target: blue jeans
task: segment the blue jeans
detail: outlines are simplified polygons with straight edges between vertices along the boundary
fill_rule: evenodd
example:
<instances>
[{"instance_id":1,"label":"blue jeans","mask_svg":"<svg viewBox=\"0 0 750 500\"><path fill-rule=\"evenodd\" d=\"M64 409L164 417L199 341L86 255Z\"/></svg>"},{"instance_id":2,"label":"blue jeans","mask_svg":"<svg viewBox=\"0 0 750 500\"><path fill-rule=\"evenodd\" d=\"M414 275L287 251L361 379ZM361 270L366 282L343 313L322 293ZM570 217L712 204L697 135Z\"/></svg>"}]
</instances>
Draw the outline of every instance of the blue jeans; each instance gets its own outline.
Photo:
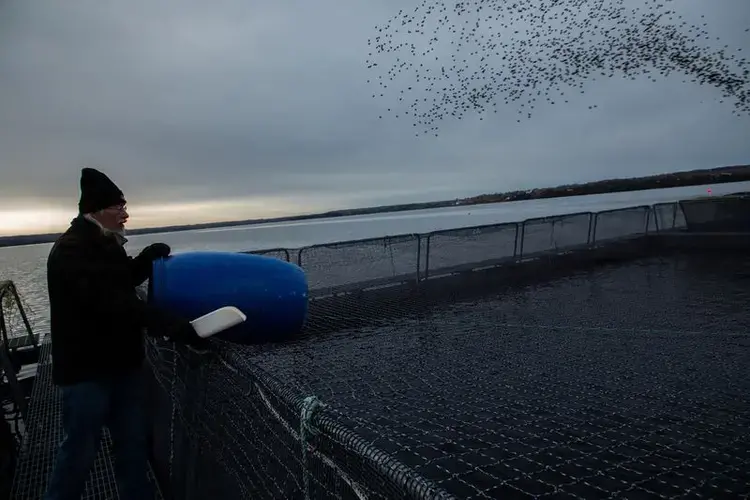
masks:
<instances>
[{"instance_id":1,"label":"blue jeans","mask_svg":"<svg viewBox=\"0 0 750 500\"><path fill-rule=\"evenodd\" d=\"M54 470L44 500L80 500L83 495L85 483L89 476L99 449L102 427L107 425L113 442L116 479L121 500L145 500L153 498L153 490L147 478L148 447L146 437L147 430L144 411L144 383L142 372L136 372L101 381L87 382L62 387L62 414L64 438L59 447Z\"/></svg>"}]
</instances>

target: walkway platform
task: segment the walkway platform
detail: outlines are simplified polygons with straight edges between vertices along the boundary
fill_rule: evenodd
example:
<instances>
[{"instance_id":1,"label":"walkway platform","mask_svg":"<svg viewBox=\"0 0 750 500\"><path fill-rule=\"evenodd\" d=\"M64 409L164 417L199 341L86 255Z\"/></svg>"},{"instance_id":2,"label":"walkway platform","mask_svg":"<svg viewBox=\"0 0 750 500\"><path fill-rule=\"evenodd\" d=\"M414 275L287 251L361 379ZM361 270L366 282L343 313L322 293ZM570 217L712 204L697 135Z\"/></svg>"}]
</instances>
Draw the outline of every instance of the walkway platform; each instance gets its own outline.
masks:
<instances>
[{"instance_id":1,"label":"walkway platform","mask_svg":"<svg viewBox=\"0 0 750 500\"><path fill-rule=\"evenodd\" d=\"M40 500L45 492L48 479L52 471L58 444L62 438L61 411L61 391L52 383L50 345L47 341L41 344L41 354L35 382L33 386L26 428L27 435L18 463L11 498L15 500ZM111 456L111 439L105 429L100 450L86 487L85 500L117 500L119 496L114 476L113 460ZM155 483L153 472L149 477Z\"/></svg>"}]
</instances>

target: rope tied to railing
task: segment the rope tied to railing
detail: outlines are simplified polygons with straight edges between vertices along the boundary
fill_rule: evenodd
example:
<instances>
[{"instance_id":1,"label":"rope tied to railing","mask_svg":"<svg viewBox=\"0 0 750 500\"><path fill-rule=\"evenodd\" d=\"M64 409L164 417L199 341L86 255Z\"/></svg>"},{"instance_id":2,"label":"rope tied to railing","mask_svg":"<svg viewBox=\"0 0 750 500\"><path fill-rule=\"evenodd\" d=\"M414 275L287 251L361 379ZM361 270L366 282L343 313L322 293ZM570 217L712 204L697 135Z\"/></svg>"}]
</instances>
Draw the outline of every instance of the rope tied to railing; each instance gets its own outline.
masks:
<instances>
[{"instance_id":1,"label":"rope tied to railing","mask_svg":"<svg viewBox=\"0 0 750 500\"><path fill-rule=\"evenodd\" d=\"M310 500L310 482L311 474L308 463L308 447L310 446L308 442L309 437L313 437L320 433L318 429L312 425L312 421L319 411L327 406L315 396L308 396L303 401L300 416L300 438L302 449L302 459L304 482L304 499Z\"/></svg>"}]
</instances>

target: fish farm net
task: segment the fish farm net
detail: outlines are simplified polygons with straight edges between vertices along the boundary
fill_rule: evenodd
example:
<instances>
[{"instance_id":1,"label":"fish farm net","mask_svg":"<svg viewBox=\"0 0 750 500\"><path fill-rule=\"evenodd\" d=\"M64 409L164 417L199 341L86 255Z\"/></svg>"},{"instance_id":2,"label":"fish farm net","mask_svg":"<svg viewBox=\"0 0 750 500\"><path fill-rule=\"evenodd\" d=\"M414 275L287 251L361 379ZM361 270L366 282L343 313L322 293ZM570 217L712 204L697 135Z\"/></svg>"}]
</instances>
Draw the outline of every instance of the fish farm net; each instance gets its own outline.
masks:
<instances>
[{"instance_id":1,"label":"fish farm net","mask_svg":"<svg viewBox=\"0 0 750 500\"><path fill-rule=\"evenodd\" d=\"M161 342L149 342L148 355L151 367L155 473L173 498L305 498L373 499L414 498L665 498L738 496L750 494L750 383L744 375L750 359L750 314L745 306L750 295L750 263L745 252L714 254L699 253L652 255L635 252L630 259L588 268L568 269L540 279L524 279L497 268L447 276L439 270L466 268L460 251L444 250L457 256L435 267L432 277L412 286L413 273L390 271L404 277L403 286L329 296L330 286L342 286L341 279L317 284L326 294L313 298L306 330L294 341L243 346L217 341L209 354ZM568 217L568 232L545 240L551 245L562 240L575 249L579 238L591 241L604 225L624 220L648 222L637 209L619 214ZM524 230L540 221L485 232L500 260L519 253ZM653 209L651 223L678 226L672 205ZM365 241L351 268L369 265L360 256L381 251ZM451 238L430 236L430 252L456 244ZM499 246L498 234L518 234L517 242ZM423 277L428 266L423 255L417 259ZM331 248L319 251L320 258L333 259ZM635 226L620 224L625 239ZM467 248L482 234L469 232ZM315 253L306 250L309 266ZM550 228L561 223L547 219Z\"/></svg>"}]
</instances>

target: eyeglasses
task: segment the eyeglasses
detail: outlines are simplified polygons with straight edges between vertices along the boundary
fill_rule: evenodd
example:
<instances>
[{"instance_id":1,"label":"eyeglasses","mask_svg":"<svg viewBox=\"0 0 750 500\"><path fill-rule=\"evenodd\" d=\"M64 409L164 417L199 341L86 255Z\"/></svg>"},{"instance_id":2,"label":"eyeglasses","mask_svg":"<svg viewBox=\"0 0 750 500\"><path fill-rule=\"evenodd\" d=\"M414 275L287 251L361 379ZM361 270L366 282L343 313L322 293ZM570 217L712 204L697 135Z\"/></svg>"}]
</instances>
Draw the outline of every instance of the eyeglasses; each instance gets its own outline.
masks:
<instances>
[{"instance_id":1,"label":"eyeglasses","mask_svg":"<svg viewBox=\"0 0 750 500\"><path fill-rule=\"evenodd\" d=\"M127 210L127 206L125 205L119 205L115 206L112 206L105 209L106 210L112 211L115 212L126 212Z\"/></svg>"}]
</instances>

